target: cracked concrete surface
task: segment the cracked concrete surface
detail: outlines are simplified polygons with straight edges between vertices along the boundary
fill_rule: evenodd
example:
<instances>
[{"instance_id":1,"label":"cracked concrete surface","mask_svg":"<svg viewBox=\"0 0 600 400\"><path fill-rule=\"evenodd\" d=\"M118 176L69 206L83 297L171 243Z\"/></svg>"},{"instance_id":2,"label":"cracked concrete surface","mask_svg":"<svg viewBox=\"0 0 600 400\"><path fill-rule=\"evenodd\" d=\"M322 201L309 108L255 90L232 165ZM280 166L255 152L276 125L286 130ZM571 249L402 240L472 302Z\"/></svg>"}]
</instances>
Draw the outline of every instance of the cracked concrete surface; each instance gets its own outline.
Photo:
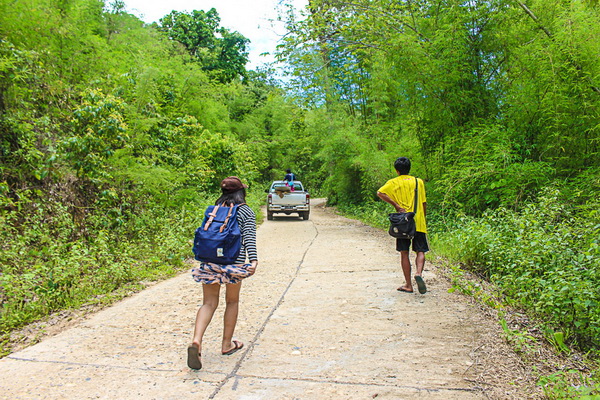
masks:
<instances>
[{"instance_id":1,"label":"cracked concrete surface","mask_svg":"<svg viewBox=\"0 0 600 400\"><path fill-rule=\"evenodd\" d=\"M314 202L310 220L304 221L294 216L278 216L259 227L258 236L260 262L257 274L243 282L240 311L235 337L245 343L244 349L230 356L220 355L223 300L206 334L202 358L204 366L199 372L186 368L186 349L191 337L195 315L201 300L201 287L186 273L153 286L87 318L79 324L24 350L11 354L0 361L0 399L283 399L479 399L487 396L476 384L473 351L480 346L479 317L476 309L457 294L448 293L449 284L437 275L435 266L427 263L424 275L429 291L425 295L400 293L395 290L401 283L401 271L393 240L386 233L324 210L322 200Z\"/></svg>"}]
</instances>

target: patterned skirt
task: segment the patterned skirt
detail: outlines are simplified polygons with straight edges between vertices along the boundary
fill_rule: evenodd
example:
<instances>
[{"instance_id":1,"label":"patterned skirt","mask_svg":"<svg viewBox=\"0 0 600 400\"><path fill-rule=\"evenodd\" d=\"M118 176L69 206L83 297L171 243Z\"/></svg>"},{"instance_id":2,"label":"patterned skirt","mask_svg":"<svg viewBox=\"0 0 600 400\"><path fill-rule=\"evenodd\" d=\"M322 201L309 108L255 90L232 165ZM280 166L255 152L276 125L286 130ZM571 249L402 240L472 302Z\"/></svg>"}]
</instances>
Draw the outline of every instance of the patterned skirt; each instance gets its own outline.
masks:
<instances>
[{"instance_id":1,"label":"patterned skirt","mask_svg":"<svg viewBox=\"0 0 600 400\"><path fill-rule=\"evenodd\" d=\"M248 269L252 264L222 265L218 264L201 262L199 266L192 269L191 272L193 279L197 282L205 284L235 284L248 277L251 275Z\"/></svg>"}]
</instances>

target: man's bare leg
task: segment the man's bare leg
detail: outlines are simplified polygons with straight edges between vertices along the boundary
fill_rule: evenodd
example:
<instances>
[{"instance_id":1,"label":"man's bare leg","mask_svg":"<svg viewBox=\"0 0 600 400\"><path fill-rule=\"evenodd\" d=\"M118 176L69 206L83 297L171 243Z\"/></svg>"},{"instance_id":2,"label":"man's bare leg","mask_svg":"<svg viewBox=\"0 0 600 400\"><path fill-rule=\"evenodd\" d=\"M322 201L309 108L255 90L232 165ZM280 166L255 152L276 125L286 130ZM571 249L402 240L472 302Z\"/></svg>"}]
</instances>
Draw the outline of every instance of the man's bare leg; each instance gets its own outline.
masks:
<instances>
[{"instance_id":1,"label":"man's bare leg","mask_svg":"<svg viewBox=\"0 0 600 400\"><path fill-rule=\"evenodd\" d=\"M412 281L411 276L411 265L409 257L409 251L401 251L401 264L403 273L405 280L405 284L397 290L405 289L402 291L413 291Z\"/></svg>"},{"instance_id":2,"label":"man's bare leg","mask_svg":"<svg viewBox=\"0 0 600 400\"><path fill-rule=\"evenodd\" d=\"M423 270L424 270L425 258L425 253L423 252L417 252L416 257L416 267L417 271L416 272L416 276L422 276Z\"/></svg>"},{"instance_id":3,"label":"man's bare leg","mask_svg":"<svg viewBox=\"0 0 600 400\"><path fill-rule=\"evenodd\" d=\"M425 258L425 253L423 252L417 252L416 259L416 265L417 271L415 275L415 279L417 283L418 289L419 287L419 293L424 294L427 292L426 284L422 278L423 268L424 270Z\"/></svg>"}]
</instances>

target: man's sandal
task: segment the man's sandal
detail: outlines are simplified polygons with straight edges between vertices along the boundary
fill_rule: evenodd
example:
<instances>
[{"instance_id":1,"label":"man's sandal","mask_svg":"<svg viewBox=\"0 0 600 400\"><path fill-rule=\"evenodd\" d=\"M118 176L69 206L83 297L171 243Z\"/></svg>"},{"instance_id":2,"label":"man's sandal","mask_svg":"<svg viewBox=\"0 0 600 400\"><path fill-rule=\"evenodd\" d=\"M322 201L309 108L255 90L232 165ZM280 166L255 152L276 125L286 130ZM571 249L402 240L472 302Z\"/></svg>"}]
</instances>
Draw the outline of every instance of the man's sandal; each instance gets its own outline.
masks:
<instances>
[{"instance_id":1,"label":"man's sandal","mask_svg":"<svg viewBox=\"0 0 600 400\"><path fill-rule=\"evenodd\" d=\"M417 284L419 293L421 294L425 294L427 291L427 289L424 281L422 277L420 276L415 276L415 280Z\"/></svg>"}]
</instances>

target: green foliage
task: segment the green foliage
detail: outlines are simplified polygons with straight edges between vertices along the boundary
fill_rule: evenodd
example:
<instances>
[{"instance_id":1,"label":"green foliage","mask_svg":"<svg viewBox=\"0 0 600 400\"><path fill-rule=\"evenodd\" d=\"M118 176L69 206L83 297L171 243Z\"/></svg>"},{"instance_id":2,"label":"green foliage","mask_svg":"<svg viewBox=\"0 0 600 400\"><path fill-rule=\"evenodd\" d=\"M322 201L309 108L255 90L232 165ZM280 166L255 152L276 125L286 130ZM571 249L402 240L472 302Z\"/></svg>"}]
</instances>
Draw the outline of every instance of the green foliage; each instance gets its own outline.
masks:
<instances>
[{"instance_id":1,"label":"green foliage","mask_svg":"<svg viewBox=\"0 0 600 400\"><path fill-rule=\"evenodd\" d=\"M92 0L55 1L0 2L0 261L0 341L3 354L10 350L7 338L11 331L54 312L102 300L127 288L141 288L140 282L162 278L180 271L191 254L189 242L207 204L215 200L221 178L235 174L257 189L271 156L269 140L251 140L256 136L245 132L257 132L270 123L272 114L278 114L278 132L288 132L287 114L291 109L265 74L245 72L247 38L218 26L218 13L211 12L215 24L209 24L207 43L196 43L199 57L193 58L181 44L161 31L124 12L123 3L117 0L103 11L103 2ZM250 196L249 203L258 210L263 194ZM247 76L242 84L236 77Z\"/></svg>"},{"instance_id":2,"label":"green foliage","mask_svg":"<svg viewBox=\"0 0 600 400\"><path fill-rule=\"evenodd\" d=\"M547 376L541 376L537 384L542 387L545 395L549 399L568 399L591 400L597 400L600 396L600 385L598 382L600 371L596 370L589 374L585 374L577 370L572 370L560 371Z\"/></svg>"},{"instance_id":3,"label":"green foliage","mask_svg":"<svg viewBox=\"0 0 600 400\"><path fill-rule=\"evenodd\" d=\"M219 28L220 18L217 11L213 8L207 12L195 10L190 13L186 13L174 11L161 19L159 29L167 33L170 38L181 43L192 56L202 65L203 69L209 72L220 82L230 82L236 78L247 75L245 66L248 61L247 45L250 41L238 32L231 32L225 28Z\"/></svg>"},{"instance_id":4,"label":"green foliage","mask_svg":"<svg viewBox=\"0 0 600 400\"><path fill-rule=\"evenodd\" d=\"M449 160L453 160L435 182L433 196L444 214L454 214L454 210L459 209L476 216L487 209L493 209L501 206L516 209L526 200L549 183L555 172L549 163L520 158L512 139L515 134L511 134L499 126L488 126L473 129L456 141L461 144L450 150L451 144L447 150Z\"/></svg>"},{"instance_id":5,"label":"green foliage","mask_svg":"<svg viewBox=\"0 0 600 400\"><path fill-rule=\"evenodd\" d=\"M545 321L550 332L549 341L563 351L566 344L592 352L600 346L597 340L600 335L599 293L597 289L600 278L599 248L600 221L596 210L581 216L576 210L577 199L570 199L556 190L549 190L534 203L530 203L517 213L503 208L485 214L480 220L465 217L440 240L453 244L452 258L463 263L468 268L474 269L486 275L502 289L506 303L528 310Z\"/></svg>"},{"instance_id":6,"label":"green foliage","mask_svg":"<svg viewBox=\"0 0 600 400\"><path fill-rule=\"evenodd\" d=\"M536 1L528 5L538 22L519 9L520 22L507 27L508 35L501 37L511 49L512 68L506 70L506 79L513 84L506 86L508 97L514 105L505 108L510 125L524 132L517 140L523 154L529 157L554 163L560 171L571 171L598 164L598 107L600 82L598 78L600 67L599 60L593 54L599 50L600 42L596 39L600 32L598 24L598 9L587 8L583 2L569 2L568 6L556 1Z\"/></svg>"},{"instance_id":7,"label":"green foliage","mask_svg":"<svg viewBox=\"0 0 600 400\"><path fill-rule=\"evenodd\" d=\"M373 203L376 189L395 175L391 167L395 157L408 156L413 162L413 174L425 179L427 185L429 232L439 251L498 284L507 303L518 306L546 321L547 339L561 352L573 346L596 353L600 347L600 320L598 312L598 210L599 136L600 118L599 9L588 2L541 1L439 2L339 1L311 0L303 20L289 13L287 35L280 56L290 63L290 90L306 110L303 132L314 142L310 178L341 210L384 228L386 208ZM464 289L477 294L476 287Z\"/></svg>"},{"instance_id":8,"label":"green foliage","mask_svg":"<svg viewBox=\"0 0 600 400\"><path fill-rule=\"evenodd\" d=\"M344 180L355 178L366 185L359 191L370 192L396 156L405 155L414 160L420 176L434 182L431 200L435 207L447 213L463 212L477 216L487 209L501 206L516 208L556 177L572 177L591 167L598 166L599 89L598 39L598 10L580 2L536 1L524 8L517 2L403 2L371 1L337 2L316 0L311 2L304 21L290 13L288 24L290 31L280 55L290 63L290 87L302 105L327 109L328 137L347 136L354 149L369 155L369 164L379 164L366 171L363 165L347 167L335 179L335 199L362 201L354 192L358 185L343 185ZM324 137L317 129L307 132L321 145ZM348 134L347 119L352 118L352 134ZM323 178L337 174L328 168ZM352 153L341 156L349 160L354 158Z\"/></svg>"},{"instance_id":9,"label":"green foliage","mask_svg":"<svg viewBox=\"0 0 600 400\"><path fill-rule=\"evenodd\" d=\"M179 42L193 55L197 56L203 51L215 50L216 44L216 39L215 35L220 23L220 18L216 9L212 8L207 12L197 10L190 13L185 13L174 11L161 19L161 25L160 29L168 33L170 38Z\"/></svg>"},{"instance_id":10,"label":"green foliage","mask_svg":"<svg viewBox=\"0 0 600 400\"><path fill-rule=\"evenodd\" d=\"M391 211L390 206L382 202L369 202L369 203L358 205L342 203L337 206L338 209L348 216L352 218L358 219L372 226L387 230L389 227L388 215Z\"/></svg>"},{"instance_id":11,"label":"green foliage","mask_svg":"<svg viewBox=\"0 0 600 400\"><path fill-rule=\"evenodd\" d=\"M535 338L529 334L521 332L517 330L510 329L505 319L501 317L500 324L503 330L506 339L511 346L519 353L530 354L534 352L532 343L535 343Z\"/></svg>"},{"instance_id":12,"label":"green foliage","mask_svg":"<svg viewBox=\"0 0 600 400\"><path fill-rule=\"evenodd\" d=\"M94 180L100 177L107 178L105 160L114 154L116 150L123 148L128 140L127 129L124 121L122 101L112 96L105 96L99 91L91 91L82 96L81 108L74 111L73 116L73 127L71 131L76 134L58 143L63 157L72 164L79 177L87 177Z\"/></svg>"},{"instance_id":13,"label":"green foliage","mask_svg":"<svg viewBox=\"0 0 600 400\"><path fill-rule=\"evenodd\" d=\"M50 205L37 210L20 223L21 234L13 227L15 214L2 220L2 235L3 249L0 261L2 266L1 287L0 331L5 333L60 309L76 307L93 300L97 296L113 291L122 286L173 274L182 268L184 259L189 256L189 239L194 226L200 223L196 208L182 209L177 213L164 214L158 210L137 215L121 226L105 229L102 224L110 215L95 215L90 218L95 223L87 223L88 236L79 238L75 236L78 228L65 207L60 205Z\"/></svg>"}]
</instances>

